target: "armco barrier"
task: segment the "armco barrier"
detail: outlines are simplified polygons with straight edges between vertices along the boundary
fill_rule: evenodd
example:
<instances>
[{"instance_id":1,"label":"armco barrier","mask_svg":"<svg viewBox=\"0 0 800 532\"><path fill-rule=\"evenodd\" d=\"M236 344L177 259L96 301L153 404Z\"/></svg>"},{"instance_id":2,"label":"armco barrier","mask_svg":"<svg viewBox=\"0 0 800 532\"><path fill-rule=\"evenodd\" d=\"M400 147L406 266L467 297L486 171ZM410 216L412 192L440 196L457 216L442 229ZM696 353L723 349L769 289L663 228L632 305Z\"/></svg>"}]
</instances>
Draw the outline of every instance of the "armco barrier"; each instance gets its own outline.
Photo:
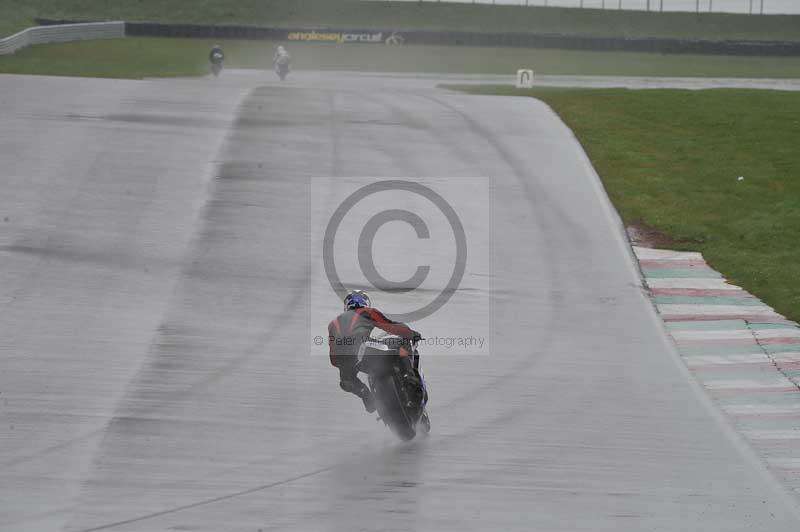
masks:
<instances>
[{"instance_id":1,"label":"armco barrier","mask_svg":"<svg viewBox=\"0 0 800 532\"><path fill-rule=\"evenodd\" d=\"M129 36L173 37L219 39L265 39L291 41L290 34L306 34L314 32L325 34L337 33L343 35L371 35L382 34L382 43L391 36L401 37L405 44L418 44L562 49L601 51L623 51L680 54L746 55L757 56L800 56L800 42L784 41L731 41L689 40L665 38L634 38L528 33L491 33L460 31L425 31L419 30L399 31L375 29L287 28L223 25L169 24L142 22L127 22L125 32ZM66 21L38 19L39 24L60 24Z\"/></svg>"},{"instance_id":2,"label":"armco barrier","mask_svg":"<svg viewBox=\"0 0 800 532\"><path fill-rule=\"evenodd\" d=\"M133 36L189 37L197 38L290 40L290 35L315 31L319 33L339 33L343 35L374 35L381 32L384 40L392 35L401 35L405 44L421 44L569 49L600 51L623 51L683 54L712 54L768 56L789 56L800 55L800 42L760 41L729 41L687 40L660 38L626 38L524 33L490 33L455 31L397 31L374 29L288 29L247 26L213 26L146 23L126 23L126 35Z\"/></svg>"},{"instance_id":3,"label":"armco barrier","mask_svg":"<svg viewBox=\"0 0 800 532\"><path fill-rule=\"evenodd\" d=\"M9 37L0 39L0 55L12 54L24 47L37 44L62 42L80 40L98 39L121 38L125 36L125 22L111 22L80 23L51 26L37 26L26 29Z\"/></svg>"},{"instance_id":4,"label":"armco barrier","mask_svg":"<svg viewBox=\"0 0 800 532\"><path fill-rule=\"evenodd\" d=\"M176 24L146 23L127 22L126 27L126 35L133 36L162 37L195 38L224 39L272 39L279 40L286 39L289 30L273 28L249 26L211 25Z\"/></svg>"}]
</instances>

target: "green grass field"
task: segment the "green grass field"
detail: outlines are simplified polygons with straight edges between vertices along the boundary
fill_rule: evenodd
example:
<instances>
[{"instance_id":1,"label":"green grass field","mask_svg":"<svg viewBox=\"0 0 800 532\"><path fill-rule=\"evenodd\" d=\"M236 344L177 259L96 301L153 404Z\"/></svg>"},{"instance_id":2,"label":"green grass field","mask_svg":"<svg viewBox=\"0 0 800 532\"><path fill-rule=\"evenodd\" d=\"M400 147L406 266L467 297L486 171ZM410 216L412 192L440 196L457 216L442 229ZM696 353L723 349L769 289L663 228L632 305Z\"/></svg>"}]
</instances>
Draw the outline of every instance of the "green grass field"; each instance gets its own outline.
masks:
<instances>
[{"instance_id":1,"label":"green grass field","mask_svg":"<svg viewBox=\"0 0 800 532\"><path fill-rule=\"evenodd\" d=\"M296 69L328 69L407 72L513 74L519 67L529 67L542 74L660 76L753 77L800 78L800 57L757 57L670 55L615 52L588 52L576 51L434 46L415 46L399 47L365 44L290 43ZM0 56L0 72L11 73L133 78L167 76L195 76L207 73L207 52L212 42L206 40L139 38L118 39L120 40L89 41L37 46L25 49L12 56ZM236 68L270 68L272 51L277 43L265 41L223 41L227 57L226 66Z\"/></svg>"},{"instance_id":2,"label":"green grass field","mask_svg":"<svg viewBox=\"0 0 800 532\"><path fill-rule=\"evenodd\" d=\"M699 251L733 283L744 287L793 320L800 321L800 180L800 93L769 91L731 90L684 91L680 90L520 90L504 87L463 87L471 93L533 96L547 102L575 132L602 178L610 196L626 224L652 227L666 234L670 248Z\"/></svg>"},{"instance_id":3,"label":"green grass field","mask_svg":"<svg viewBox=\"0 0 800 532\"><path fill-rule=\"evenodd\" d=\"M222 24L268 25L273 26L342 27L410 29L456 29L482 31L523 31L614 36L638 36L727 39L800 40L800 16L755 16L723 14L667 13L662 14L630 11L479 5L427 2L384 2L349 0L37 0L0 0L0 35L6 35L32 25L36 17L90 20L114 20Z\"/></svg>"}]
</instances>

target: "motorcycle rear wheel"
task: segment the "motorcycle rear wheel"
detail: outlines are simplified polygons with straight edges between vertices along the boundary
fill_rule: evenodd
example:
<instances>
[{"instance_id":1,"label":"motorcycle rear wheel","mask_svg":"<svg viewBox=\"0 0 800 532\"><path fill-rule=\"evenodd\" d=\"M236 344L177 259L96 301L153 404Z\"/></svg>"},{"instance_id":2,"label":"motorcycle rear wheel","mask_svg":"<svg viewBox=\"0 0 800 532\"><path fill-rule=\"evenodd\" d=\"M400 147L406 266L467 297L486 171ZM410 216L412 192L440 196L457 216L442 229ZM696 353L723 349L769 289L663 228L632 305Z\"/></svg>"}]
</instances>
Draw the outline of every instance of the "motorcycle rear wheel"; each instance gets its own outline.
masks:
<instances>
[{"instance_id":1,"label":"motorcycle rear wheel","mask_svg":"<svg viewBox=\"0 0 800 532\"><path fill-rule=\"evenodd\" d=\"M411 441L416 435L416 431L414 426L407 414L400 396L396 378L391 378L393 392L397 402L397 407L401 415L397 422L392 427L397 436L404 441Z\"/></svg>"}]
</instances>

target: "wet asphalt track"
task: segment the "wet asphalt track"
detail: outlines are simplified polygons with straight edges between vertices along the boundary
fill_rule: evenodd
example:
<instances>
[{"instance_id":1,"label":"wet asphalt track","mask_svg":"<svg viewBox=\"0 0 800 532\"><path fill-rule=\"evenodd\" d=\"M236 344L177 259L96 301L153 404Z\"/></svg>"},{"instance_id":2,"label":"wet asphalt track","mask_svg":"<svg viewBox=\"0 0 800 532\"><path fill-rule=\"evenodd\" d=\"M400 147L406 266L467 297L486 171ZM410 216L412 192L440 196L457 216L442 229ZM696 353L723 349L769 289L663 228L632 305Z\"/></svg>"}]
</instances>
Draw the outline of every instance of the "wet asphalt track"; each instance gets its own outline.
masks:
<instances>
[{"instance_id":1,"label":"wet asphalt track","mask_svg":"<svg viewBox=\"0 0 800 532\"><path fill-rule=\"evenodd\" d=\"M434 90L431 82L378 76L308 75L281 86L268 77L229 71L224 79L139 82L0 76L0 184L0 531L111 531L406 530L677 531L798 530L797 502L768 476L688 377L643 292L622 232L577 141L545 106L530 99L475 97ZM308 178L327 177L330 185L349 176L420 177L486 176L491 182L491 291L478 281L470 289L492 302L492 350L488 356L428 356L423 363L431 392L432 436L406 444L399 443L339 387L325 357L309 356L309 335L326 323L308 323L307 301L320 300L311 276L321 256L305 242L320 230L308 215ZM475 330L486 330L469 299L456 298L444 309L416 325L427 335L459 323Z\"/></svg>"}]
</instances>

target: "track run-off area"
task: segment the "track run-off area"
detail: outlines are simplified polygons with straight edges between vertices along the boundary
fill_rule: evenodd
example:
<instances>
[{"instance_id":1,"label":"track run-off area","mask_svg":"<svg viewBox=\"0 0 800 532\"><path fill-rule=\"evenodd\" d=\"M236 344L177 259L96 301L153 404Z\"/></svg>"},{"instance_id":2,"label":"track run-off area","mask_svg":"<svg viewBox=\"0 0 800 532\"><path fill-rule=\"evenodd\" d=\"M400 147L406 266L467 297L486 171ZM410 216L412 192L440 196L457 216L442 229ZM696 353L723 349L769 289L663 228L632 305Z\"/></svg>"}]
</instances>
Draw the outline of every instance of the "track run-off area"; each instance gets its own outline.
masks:
<instances>
[{"instance_id":1,"label":"track run-off area","mask_svg":"<svg viewBox=\"0 0 800 532\"><path fill-rule=\"evenodd\" d=\"M269 72L225 71L221 78L132 81L0 75L0 528L3 532L344 530L485 531L798 531L798 499L769 472L689 374L650 302L621 224L580 144L548 107L532 98L471 96L435 88L438 82L462 82L464 78L297 72L283 85ZM431 435L402 444L338 386L338 374L312 340L341 308L325 277L321 242L328 208L337 206L355 183L390 179L456 184L442 189L470 235L466 274L455 294L442 308L412 325L426 336L486 335L486 351L467 354L450 349L423 348L423 369L430 392ZM408 266L375 262L388 279L406 279L417 263L430 264L432 284L413 296L374 291L373 300L382 309L442 289L453 266L450 249L426 249L420 240L421 262L411 253ZM414 232L400 226L387 246L376 239L375 248L391 256L393 242L418 242ZM344 282L354 280L357 264L342 263L339 272ZM429 228L433 240L444 222L433 220Z\"/></svg>"}]
</instances>

